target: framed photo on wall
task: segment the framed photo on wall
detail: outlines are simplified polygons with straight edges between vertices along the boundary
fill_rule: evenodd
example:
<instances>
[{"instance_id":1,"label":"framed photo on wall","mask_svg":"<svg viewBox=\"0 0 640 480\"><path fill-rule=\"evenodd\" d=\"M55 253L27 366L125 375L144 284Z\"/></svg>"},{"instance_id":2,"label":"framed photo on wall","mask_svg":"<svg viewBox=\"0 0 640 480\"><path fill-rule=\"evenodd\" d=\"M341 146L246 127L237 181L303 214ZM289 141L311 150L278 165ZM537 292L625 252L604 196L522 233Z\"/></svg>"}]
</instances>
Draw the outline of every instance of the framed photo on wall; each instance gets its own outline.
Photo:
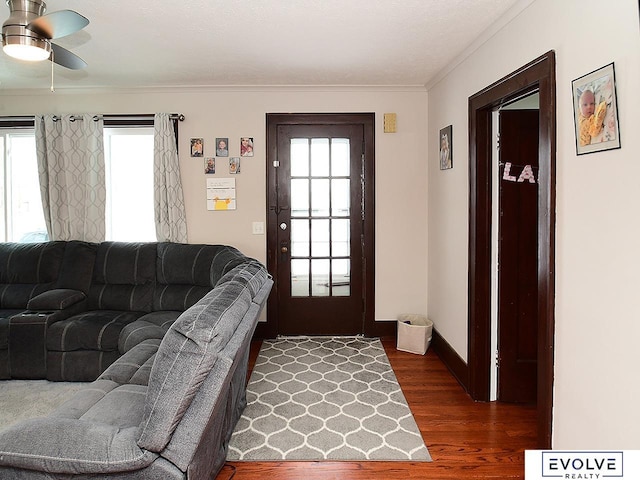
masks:
<instances>
[{"instance_id":1,"label":"framed photo on wall","mask_svg":"<svg viewBox=\"0 0 640 480\"><path fill-rule=\"evenodd\" d=\"M240 156L243 157L252 157L254 154L254 150L253 137L241 137Z\"/></svg>"},{"instance_id":2,"label":"framed photo on wall","mask_svg":"<svg viewBox=\"0 0 640 480\"><path fill-rule=\"evenodd\" d=\"M228 145L228 138L226 137L219 137L217 138L216 139L216 156L219 157L227 157L229 156Z\"/></svg>"},{"instance_id":3,"label":"framed photo on wall","mask_svg":"<svg viewBox=\"0 0 640 480\"><path fill-rule=\"evenodd\" d=\"M440 169L445 170L453 168L452 147L452 125L450 125L440 130L439 139L439 149Z\"/></svg>"},{"instance_id":4,"label":"framed photo on wall","mask_svg":"<svg viewBox=\"0 0 640 480\"><path fill-rule=\"evenodd\" d=\"M618 118L614 64L612 63L572 81L572 93L574 112L574 121L576 140L576 151L578 155L619 148L621 148Z\"/></svg>"},{"instance_id":5,"label":"framed photo on wall","mask_svg":"<svg viewBox=\"0 0 640 480\"><path fill-rule=\"evenodd\" d=\"M204 143L203 138L191 138L190 143L191 158L192 157L202 157L204 153Z\"/></svg>"}]
</instances>

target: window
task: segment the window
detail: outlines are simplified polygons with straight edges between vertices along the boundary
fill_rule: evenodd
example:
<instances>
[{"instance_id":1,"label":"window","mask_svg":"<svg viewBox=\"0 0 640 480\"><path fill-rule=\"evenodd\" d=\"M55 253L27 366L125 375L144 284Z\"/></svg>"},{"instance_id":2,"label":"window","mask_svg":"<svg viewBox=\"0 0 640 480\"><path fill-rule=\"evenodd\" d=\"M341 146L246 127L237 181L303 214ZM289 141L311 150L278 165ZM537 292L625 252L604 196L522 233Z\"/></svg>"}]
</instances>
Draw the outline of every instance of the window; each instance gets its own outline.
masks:
<instances>
[{"instance_id":1,"label":"window","mask_svg":"<svg viewBox=\"0 0 640 480\"><path fill-rule=\"evenodd\" d=\"M153 155L153 128L105 128L104 134L107 204L106 209L106 239L114 241L156 241L154 216Z\"/></svg>"},{"instance_id":2,"label":"window","mask_svg":"<svg viewBox=\"0 0 640 480\"><path fill-rule=\"evenodd\" d=\"M104 127L106 194L106 239L114 241L155 241L153 170L153 127L123 128ZM0 241L17 242L39 242L48 240L41 201L37 167L34 128L0 130Z\"/></svg>"},{"instance_id":3,"label":"window","mask_svg":"<svg viewBox=\"0 0 640 480\"><path fill-rule=\"evenodd\" d=\"M32 129L14 131L4 130L0 131L0 213L4 221L0 222L0 240L8 242L39 242L48 240L41 200L38 177L34 134Z\"/></svg>"}]
</instances>

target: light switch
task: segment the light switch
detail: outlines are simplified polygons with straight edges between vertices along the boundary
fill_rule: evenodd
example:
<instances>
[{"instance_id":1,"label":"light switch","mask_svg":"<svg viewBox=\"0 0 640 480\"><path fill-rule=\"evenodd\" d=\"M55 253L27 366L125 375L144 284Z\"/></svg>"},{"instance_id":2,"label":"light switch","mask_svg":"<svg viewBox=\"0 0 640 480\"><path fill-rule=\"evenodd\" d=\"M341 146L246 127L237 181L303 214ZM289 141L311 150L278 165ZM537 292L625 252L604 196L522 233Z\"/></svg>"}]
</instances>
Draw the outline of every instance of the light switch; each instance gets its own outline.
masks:
<instances>
[{"instance_id":1,"label":"light switch","mask_svg":"<svg viewBox=\"0 0 640 480\"><path fill-rule=\"evenodd\" d=\"M264 233L264 222L253 222L252 227L252 233L255 235L263 235Z\"/></svg>"},{"instance_id":2,"label":"light switch","mask_svg":"<svg viewBox=\"0 0 640 480\"><path fill-rule=\"evenodd\" d=\"M397 129L397 117L396 113L385 113L384 116L384 133L396 133Z\"/></svg>"}]
</instances>

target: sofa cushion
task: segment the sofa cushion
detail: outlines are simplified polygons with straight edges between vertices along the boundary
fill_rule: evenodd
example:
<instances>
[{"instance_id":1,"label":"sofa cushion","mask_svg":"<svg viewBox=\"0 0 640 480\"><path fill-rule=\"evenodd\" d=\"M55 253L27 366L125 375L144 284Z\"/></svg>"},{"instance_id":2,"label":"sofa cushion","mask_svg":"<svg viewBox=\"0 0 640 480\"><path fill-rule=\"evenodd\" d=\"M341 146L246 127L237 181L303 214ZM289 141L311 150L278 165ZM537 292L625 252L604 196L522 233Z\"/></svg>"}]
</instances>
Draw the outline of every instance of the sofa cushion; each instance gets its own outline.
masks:
<instances>
[{"instance_id":1,"label":"sofa cushion","mask_svg":"<svg viewBox=\"0 0 640 480\"><path fill-rule=\"evenodd\" d=\"M169 285L161 284L157 284L154 291L153 308L156 311L176 310L183 311L189 308L193 305L211 290L210 286L185 285L173 284Z\"/></svg>"},{"instance_id":2,"label":"sofa cushion","mask_svg":"<svg viewBox=\"0 0 640 480\"><path fill-rule=\"evenodd\" d=\"M62 310L87 298L84 292L78 290L68 289L53 289L42 293L34 297L28 302L27 307L30 310Z\"/></svg>"},{"instance_id":3,"label":"sofa cushion","mask_svg":"<svg viewBox=\"0 0 640 480\"><path fill-rule=\"evenodd\" d=\"M211 279L210 283L212 286L216 286L221 278L236 267L247 262L248 258L235 248L230 246L223 246L217 253L212 262L210 271Z\"/></svg>"},{"instance_id":4,"label":"sofa cushion","mask_svg":"<svg viewBox=\"0 0 640 480\"><path fill-rule=\"evenodd\" d=\"M103 242L98 247L89 297L89 309L96 310L104 309L149 312L152 306L153 288L155 277L156 243L125 243Z\"/></svg>"},{"instance_id":5,"label":"sofa cushion","mask_svg":"<svg viewBox=\"0 0 640 480\"><path fill-rule=\"evenodd\" d=\"M135 346L124 354L105 371L100 375L99 380L107 380L116 382L120 384L128 383L132 384L147 385L151 369L160 343L160 339L147 339Z\"/></svg>"},{"instance_id":6,"label":"sofa cushion","mask_svg":"<svg viewBox=\"0 0 640 480\"><path fill-rule=\"evenodd\" d=\"M224 247L215 245L185 244L166 242L160 242L157 247L157 254L156 273L158 283L167 284L173 284L196 285L210 287L210 268L217 253Z\"/></svg>"},{"instance_id":7,"label":"sofa cushion","mask_svg":"<svg viewBox=\"0 0 640 480\"><path fill-rule=\"evenodd\" d=\"M229 340L251 304L251 296L246 286L239 282L229 281L211 291L195 305L181 315L169 329L160 344L150 375L141 434L138 442L141 447L158 453L166 446L174 430L192 401L193 397L215 363L219 352Z\"/></svg>"},{"instance_id":8,"label":"sofa cushion","mask_svg":"<svg viewBox=\"0 0 640 480\"><path fill-rule=\"evenodd\" d=\"M71 397L51 412L49 415L60 418L77 419L81 418L89 409L103 398L110 392L119 386L120 383L113 381L100 378L92 382L88 383Z\"/></svg>"},{"instance_id":9,"label":"sofa cushion","mask_svg":"<svg viewBox=\"0 0 640 480\"><path fill-rule=\"evenodd\" d=\"M140 449L135 441L140 431L136 427L122 428L110 424L47 416L30 419L10 426L0 432L0 465L47 472L55 474L85 474L118 473L145 468L157 458L157 454ZM52 474L49 478L58 478Z\"/></svg>"},{"instance_id":10,"label":"sofa cushion","mask_svg":"<svg viewBox=\"0 0 640 480\"><path fill-rule=\"evenodd\" d=\"M24 308L31 297L52 288L58 277L66 242L48 242L37 244L0 243L0 308Z\"/></svg>"},{"instance_id":11,"label":"sofa cushion","mask_svg":"<svg viewBox=\"0 0 640 480\"><path fill-rule=\"evenodd\" d=\"M122 429L139 426L142 418L147 389L146 385L128 384L123 384L118 386L109 392L102 398L91 406L80 418L82 421L98 424L107 424L111 426L115 426Z\"/></svg>"},{"instance_id":12,"label":"sofa cushion","mask_svg":"<svg viewBox=\"0 0 640 480\"><path fill-rule=\"evenodd\" d=\"M64 252L66 242L58 241L34 244L0 243L0 283L50 283L56 281Z\"/></svg>"},{"instance_id":13,"label":"sofa cushion","mask_svg":"<svg viewBox=\"0 0 640 480\"><path fill-rule=\"evenodd\" d=\"M149 313L144 315L135 321L125 326L120 334L118 348L120 352L124 354L136 345L147 339L162 339L168 329L174 321L178 318L182 311L159 311Z\"/></svg>"},{"instance_id":14,"label":"sofa cushion","mask_svg":"<svg viewBox=\"0 0 640 480\"><path fill-rule=\"evenodd\" d=\"M0 350L8 350L8 345L9 325L10 321L9 317L0 317Z\"/></svg>"},{"instance_id":15,"label":"sofa cushion","mask_svg":"<svg viewBox=\"0 0 640 480\"><path fill-rule=\"evenodd\" d=\"M120 357L119 351L76 350L78 351L48 351L46 357L46 379L52 381L60 381L89 382L93 381L113 363Z\"/></svg>"},{"instance_id":16,"label":"sofa cushion","mask_svg":"<svg viewBox=\"0 0 640 480\"><path fill-rule=\"evenodd\" d=\"M55 284L56 288L77 290L82 292L88 294L91 283L98 248L98 244L81 241L73 240L67 241L58 277Z\"/></svg>"},{"instance_id":17,"label":"sofa cushion","mask_svg":"<svg viewBox=\"0 0 640 480\"><path fill-rule=\"evenodd\" d=\"M118 350L118 341L120 333L124 326L134 321L141 316L143 312L135 312L104 310L97 310L79 314L51 324L47 333L47 350L64 352L78 350L114 351Z\"/></svg>"},{"instance_id":18,"label":"sofa cushion","mask_svg":"<svg viewBox=\"0 0 640 480\"><path fill-rule=\"evenodd\" d=\"M216 245L186 244L164 242L158 243L156 269L157 284L154 293L153 310L175 310L184 311L193 305L205 295L214 286L211 282L211 269L214 259L219 252L228 247Z\"/></svg>"}]
</instances>

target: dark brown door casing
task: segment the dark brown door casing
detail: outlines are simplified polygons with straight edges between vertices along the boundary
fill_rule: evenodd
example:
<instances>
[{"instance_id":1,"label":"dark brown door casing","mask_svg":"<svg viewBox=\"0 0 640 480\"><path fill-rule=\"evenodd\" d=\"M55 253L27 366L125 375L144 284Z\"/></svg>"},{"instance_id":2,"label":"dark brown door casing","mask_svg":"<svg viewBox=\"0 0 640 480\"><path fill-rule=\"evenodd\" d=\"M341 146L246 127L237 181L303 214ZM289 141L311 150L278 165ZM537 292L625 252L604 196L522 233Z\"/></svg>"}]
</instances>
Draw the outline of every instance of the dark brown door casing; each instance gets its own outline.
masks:
<instances>
[{"instance_id":1,"label":"dark brown door casing","mask_svg":"<svg viewBox=\"0 0 640 480\"><path fill-rule=\"evenodd\" d=\"M491 194L492 176L497 173L492 170L492 144L491 139L492 111L504 104L538 90L540 98L538 201L538 250L537 254L538 314L537 357L538 362L537 389L537 405L539 448L551 448L554 364L555 221L556 113L555 53L550 51L540 57L482 90L469 98L469 307L468 330L468 392L476 400L489 401L491 357L491 247L492 241Z\"/></svg>"},{"instance_id":2,"label":"dark brown door casing","mask_svg":"<svg viewBox=\"0 0 640 480\"><path fill-rule=\"evenodd\" d=\"M277 335L346 335L369 334L374 326L373 307L373 227L374 223L373 188L373 114L267 114L267 266L274 279L274 289L267 306L267 324L258 326L258 336L269 337Z\"/></svg>"}]
</instances>

